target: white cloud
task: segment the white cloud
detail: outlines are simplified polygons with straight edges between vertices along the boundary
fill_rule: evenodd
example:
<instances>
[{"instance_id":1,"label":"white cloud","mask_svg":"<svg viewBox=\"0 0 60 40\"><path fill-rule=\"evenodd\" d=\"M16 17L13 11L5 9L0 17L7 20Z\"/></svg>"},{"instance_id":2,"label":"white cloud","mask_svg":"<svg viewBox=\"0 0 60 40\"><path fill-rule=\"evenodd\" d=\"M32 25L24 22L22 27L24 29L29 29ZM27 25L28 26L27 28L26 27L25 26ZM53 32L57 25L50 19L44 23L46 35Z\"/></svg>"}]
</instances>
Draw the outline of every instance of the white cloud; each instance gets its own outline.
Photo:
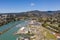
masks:
<instances>
[{"instance_id":1,"label":"white cloud","mask_svg":"<svg viewBox=\"0 0 60 40\"><path fill-rule=\"evenodd\" d=\"M32 3L29 5L34 6L35 6L35 3Z\"/></svg>"}]
</instances>

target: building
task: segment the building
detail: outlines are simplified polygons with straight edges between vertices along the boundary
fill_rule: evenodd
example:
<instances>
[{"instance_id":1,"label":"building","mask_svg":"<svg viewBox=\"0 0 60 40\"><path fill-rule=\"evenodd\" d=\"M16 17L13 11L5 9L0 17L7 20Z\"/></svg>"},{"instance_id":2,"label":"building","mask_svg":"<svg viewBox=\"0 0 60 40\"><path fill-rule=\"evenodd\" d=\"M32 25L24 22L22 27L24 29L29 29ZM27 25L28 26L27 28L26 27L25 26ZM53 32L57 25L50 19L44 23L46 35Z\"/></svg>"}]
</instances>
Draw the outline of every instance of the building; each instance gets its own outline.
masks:
<instances>
[{"instance_id":1,"label":"building","mask_svg":"<svg viewBox=\"0 0 60 40\"><path fill-rule=\"evenodd\" d=\"M24 34L28 33L28 29L25 27L21 27L17 32L16 34Z\"/></svg>"}]
</instances>

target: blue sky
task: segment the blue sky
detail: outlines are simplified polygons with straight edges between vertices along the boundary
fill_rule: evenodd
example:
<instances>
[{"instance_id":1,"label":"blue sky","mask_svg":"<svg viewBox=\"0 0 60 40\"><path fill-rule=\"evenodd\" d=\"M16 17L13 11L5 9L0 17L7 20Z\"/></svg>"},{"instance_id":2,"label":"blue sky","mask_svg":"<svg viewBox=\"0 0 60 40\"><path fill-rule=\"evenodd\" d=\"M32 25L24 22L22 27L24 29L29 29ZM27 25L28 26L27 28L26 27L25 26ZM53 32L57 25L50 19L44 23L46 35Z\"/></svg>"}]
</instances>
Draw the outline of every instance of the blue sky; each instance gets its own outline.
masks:
<instances>
[{"instance_id":1,"label":"blue sky","mask_svg":"<svg viewBox=\"0 0 60 40\"><path fill-rule=\"evenodd\" d=\"M0 13L4 13L9 12L7 13L12 12L22 12L34 10L47 11L49 11L60 10L60 0L0 0Z\"/></svg>"}]
</instances>

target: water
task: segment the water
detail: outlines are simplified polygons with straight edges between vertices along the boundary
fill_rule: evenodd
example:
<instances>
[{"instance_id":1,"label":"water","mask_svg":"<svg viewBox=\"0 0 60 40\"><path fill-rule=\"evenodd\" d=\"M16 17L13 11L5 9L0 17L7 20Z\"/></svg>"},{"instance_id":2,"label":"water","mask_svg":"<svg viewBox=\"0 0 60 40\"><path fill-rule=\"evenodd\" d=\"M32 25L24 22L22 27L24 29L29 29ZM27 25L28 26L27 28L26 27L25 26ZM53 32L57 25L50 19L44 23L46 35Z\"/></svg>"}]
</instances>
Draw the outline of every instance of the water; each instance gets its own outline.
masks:
<instances>
[{"instance_id":1,"label":"water","mask_svg":"<svg viewBox=\"0 0 60 40\"><path fill-rule=\"evenodd\" d=\"M11 22L7 24L0 27L0 32L12 26L15 22Z\"/></svg>"},{"instance_id":2,"label":"water","mask_svg":"<svg viewBox=\"0 0 60 40\"><path fill-rule=\"evenodd\" d=\"M3 29L3 30L6 29L7 27L9 27L14 25L15 26L6 32L4 34L0 35L0 40L16 40L17 37L17 35L14 35L15 32L17 32L17 30L19 30L21 26L22 27L22 26L26 26L27 25L27 22L24 21L16 21L16 22L13 22L3 26L2 29L0 28L0 32ZM18 23L16 25L13 24ZM20 25L20 27L17 26ZM6 26L8 26L6 27ZM6 27L6 28L5 27Z\"/></svg>"}]
</instances>

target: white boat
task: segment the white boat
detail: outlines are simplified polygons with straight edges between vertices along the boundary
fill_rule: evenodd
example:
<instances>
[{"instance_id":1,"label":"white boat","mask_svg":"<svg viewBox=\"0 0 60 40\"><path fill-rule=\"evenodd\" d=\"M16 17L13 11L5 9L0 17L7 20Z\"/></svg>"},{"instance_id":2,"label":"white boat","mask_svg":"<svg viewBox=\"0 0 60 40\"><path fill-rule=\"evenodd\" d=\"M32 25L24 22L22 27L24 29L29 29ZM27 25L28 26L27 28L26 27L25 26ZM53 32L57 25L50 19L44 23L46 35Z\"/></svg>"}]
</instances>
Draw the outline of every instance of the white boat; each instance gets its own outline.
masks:
<instances>
[{"instance_id":1,"label":"white boat","mask_svg":"<svg viewBox=\"0 0 60 40\"><path fill-rule=\"evenodd\" d=\"M18 38L15 39L18 40Z\"/></svg>"}]
</instances>

